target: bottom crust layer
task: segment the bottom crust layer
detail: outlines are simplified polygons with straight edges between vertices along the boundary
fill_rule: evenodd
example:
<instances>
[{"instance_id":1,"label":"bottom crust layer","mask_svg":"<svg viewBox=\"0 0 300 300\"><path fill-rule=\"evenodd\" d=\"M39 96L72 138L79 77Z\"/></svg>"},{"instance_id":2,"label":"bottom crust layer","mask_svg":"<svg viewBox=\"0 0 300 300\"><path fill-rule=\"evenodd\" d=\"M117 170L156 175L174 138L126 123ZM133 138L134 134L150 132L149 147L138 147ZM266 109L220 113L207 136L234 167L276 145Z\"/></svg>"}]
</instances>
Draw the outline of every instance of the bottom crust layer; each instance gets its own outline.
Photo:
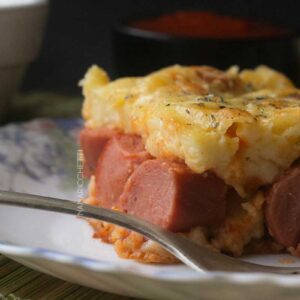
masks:
<instances>
[{"instance_id":1,"label":"bottom crust layer","mask_svg":"<svg viewBox=\"0 0 300 300\"><path fill-rule=\"evenodd\" d=\"M264 198L262 193L258 193L252 200L246 203L241 203L234 197L231 199L224 223L220 226L213 228L209 228L195 227L188 231L180 234L200 245L208 247L212 250L229 254L237 257L246 253L273 252L278 252L283 249L272 241L268 240L264 227L263 214L263 208ZM120 257L135 260L146 263L155 263L168 264L179 263L178 259L172 255L162 247L156 243L147 239L141 235L118 226L104 222L90 219L89 222L94 231L94 238L98 238L106 243L113 244L116 252ZM89 197L82 201L93 206L100 203L95 199L95 187L94 178L92 177L90 182L89 191Z\"/></svg>"}]
</instances>

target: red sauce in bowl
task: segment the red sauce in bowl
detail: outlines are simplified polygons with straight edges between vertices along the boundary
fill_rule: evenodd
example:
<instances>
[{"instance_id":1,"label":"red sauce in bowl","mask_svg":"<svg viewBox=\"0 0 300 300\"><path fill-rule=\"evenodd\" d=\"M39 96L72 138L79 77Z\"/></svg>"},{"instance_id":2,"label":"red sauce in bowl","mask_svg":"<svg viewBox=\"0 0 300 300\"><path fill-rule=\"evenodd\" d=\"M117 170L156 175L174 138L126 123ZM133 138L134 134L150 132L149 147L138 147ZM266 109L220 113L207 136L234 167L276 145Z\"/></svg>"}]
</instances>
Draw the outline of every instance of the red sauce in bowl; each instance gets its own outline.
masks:
<instances>
[{"instance_id":1,"label":"red sauce in bowl","mask_svg":"<svg viewBox=\"0 0 300 300\"><path fill-rule=\"evenodd\" d=\"M242 19L229 16L220 15L212 12L198 11L180 11L156 17L147 19L133 21L130 25L135 28L153 32L161 33L171 35L187 37L210 38L232 39L247 38L253 38L276 37L285 36L291 33L289 30L271 25L265 24L261 22Z\"/></svg>"}]
</instances>

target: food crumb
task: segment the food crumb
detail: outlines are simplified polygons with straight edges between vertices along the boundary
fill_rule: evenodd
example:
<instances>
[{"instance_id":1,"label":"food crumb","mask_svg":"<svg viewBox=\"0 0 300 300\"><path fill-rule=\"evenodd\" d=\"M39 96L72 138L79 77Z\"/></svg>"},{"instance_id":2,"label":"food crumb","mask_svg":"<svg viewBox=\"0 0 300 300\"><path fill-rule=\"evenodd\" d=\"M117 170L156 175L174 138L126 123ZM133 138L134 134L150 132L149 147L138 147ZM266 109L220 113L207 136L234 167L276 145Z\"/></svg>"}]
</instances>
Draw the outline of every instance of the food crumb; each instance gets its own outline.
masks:
<instances>
[{"instance_id":1,"label":"food crumb","mask_svg":"<svg viewBox=\"0 0 300 300\"><path fill-rule=\"evenodd\" d=\"M279 259L279 263L284 264L291 264L295 263L295 260L294 259L289 257L287 257Z\"/></svg>"}]
</instances>

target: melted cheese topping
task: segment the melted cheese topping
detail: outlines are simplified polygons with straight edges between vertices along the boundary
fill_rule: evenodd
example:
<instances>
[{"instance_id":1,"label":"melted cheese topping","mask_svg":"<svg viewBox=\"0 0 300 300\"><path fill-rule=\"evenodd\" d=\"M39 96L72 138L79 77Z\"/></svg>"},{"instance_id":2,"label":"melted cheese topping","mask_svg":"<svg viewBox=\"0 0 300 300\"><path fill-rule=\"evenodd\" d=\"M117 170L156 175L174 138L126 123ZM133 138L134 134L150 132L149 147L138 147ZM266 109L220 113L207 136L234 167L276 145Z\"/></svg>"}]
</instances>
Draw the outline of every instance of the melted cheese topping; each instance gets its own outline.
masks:
<instances>
[{"instance_id":1,"label":"melted cheese topping","mask_svg":"<svg viewBox=\"0 0 300 300\"><path fill-rule=\"evenodd\" d=\"M144 77L124 78L110 82L106 73L96 66L91 67L82 81L84 97L83 115L87 126L93 128L104 126L119 128L125 132L142 135L147 149L154 157L184 161L193 171L201 173L209 169L213 170L230 185L234 187L243 197L252 194L259 186L272 182L277 175L290 166L292 162L300 157L300 91L283 75L264 66L239 72L237 67L232 67L226 72L204 66L185 67L176 65L156 72Z\"/></svg>"}]
</instances>

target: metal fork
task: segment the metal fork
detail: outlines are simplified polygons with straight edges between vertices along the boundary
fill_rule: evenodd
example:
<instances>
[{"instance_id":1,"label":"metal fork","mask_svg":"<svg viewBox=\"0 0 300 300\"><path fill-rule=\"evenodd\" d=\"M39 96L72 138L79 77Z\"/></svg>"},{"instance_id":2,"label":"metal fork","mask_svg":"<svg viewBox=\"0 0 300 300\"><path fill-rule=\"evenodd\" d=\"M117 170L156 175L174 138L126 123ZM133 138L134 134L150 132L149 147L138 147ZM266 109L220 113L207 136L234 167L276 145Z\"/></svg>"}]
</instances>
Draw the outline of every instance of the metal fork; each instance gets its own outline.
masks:
<instances>
[{"instance_id":1,"label":"metal fork","mask_svg":"<svg viewBox=\"0 0 300 300\"><path fill-rule=\"evenodd\" d=\"M150 223L130 215L111 210L72 201L40 196L13 192L0 191L0 204L45 210L101 220L118 225L139 233L148 238L158 243L185 264L197 271L203 272L210 271L250 272L263 272L285 274L296 274L300 272L300 267L281 267L265 266L247 262L212 251L204 246L198 245L182 236L162 229Z\"/></svg>"}]
</instances>

